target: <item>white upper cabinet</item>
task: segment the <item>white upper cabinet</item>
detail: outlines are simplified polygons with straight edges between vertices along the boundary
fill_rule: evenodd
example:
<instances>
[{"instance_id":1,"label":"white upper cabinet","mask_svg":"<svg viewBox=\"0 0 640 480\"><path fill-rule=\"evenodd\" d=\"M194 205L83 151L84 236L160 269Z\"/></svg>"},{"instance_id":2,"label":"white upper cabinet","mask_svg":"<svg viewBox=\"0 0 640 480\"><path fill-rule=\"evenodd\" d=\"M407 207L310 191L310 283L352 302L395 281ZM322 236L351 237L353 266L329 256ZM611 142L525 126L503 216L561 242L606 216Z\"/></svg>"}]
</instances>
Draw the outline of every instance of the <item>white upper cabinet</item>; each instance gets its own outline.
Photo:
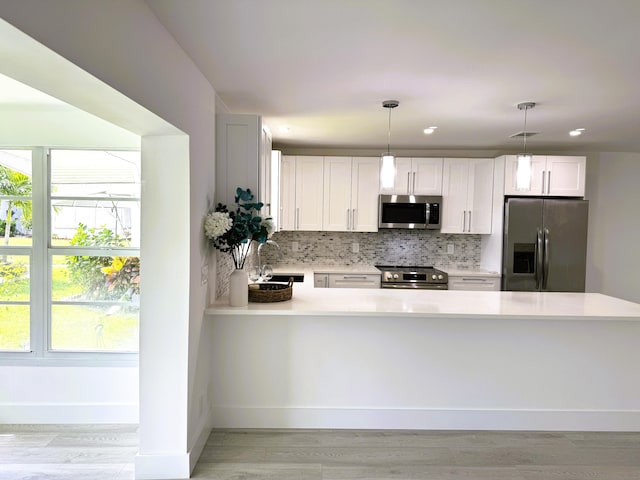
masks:
<instances>
[{"instance_id":1,"label":"white upper cabinet","mask_svg":"<svg viewBox=\"0 0 640 480\"><path fill-rule=\"evenodd\" d=\"M351 189L351 201L352 217L351 230L359 232L374 232L378 231L378 207L379 185L379 159L376 157L353 157L352 162Z\"/></svg>"},{"instance_id":2,"label":"white upper cabinet","mask_svg":"<svg viewBox=\"0 0 640 480\"><path fill-rule=\"evenodd\" d=\"M393 187L379 189L381 194L411 195L442 195L443 158L420 158L396 157L396 173Z\"/></svg>"},{"instance_id":3,"label":"white upper cabinet","mask_svg":"<svg viewBox=\"0 0 640 480\"><path fill-rule=\"evenodd\" d=\"M491 233L492 221L493 174L494 160L489 159L445 158L443 165L443 174L442 193L443 199L441 233L486 234Z\"/></svg>"},{"instance_id":4,"label":"white upper cabinet","mask_svg":"<svg viewBox=\"0 0 640 480\"><path fill-rule=\"evenodd\" d=\"M313 156L283 156L281 166L281 183L280 208L281 230L321 231L323 216L323 157Z\"/></svg>"},{"instance_id":5,"label":"white upper cabinet","mask_svg":"<svg viewBox=\"0 0 640 480\"><path fill-rule=\"evenodd\" d=\"M351 223L351 167L352 161L350 157L324 157L324 206L322 230L327 231L348 231Z\"/></svg>"},{"instance_id":6,"label":"white upper cabinet","mask_svg":"<svg viewBox=\"0 0 640 480\"><path fill-rule=\"evenodd\" d=\"M379 174L377 157L324 157L324 196L323 231L349 231L372 232L377 231L378 220L377 215Z\"/></svg>"},{"instance_id":7,"label":"white upper cabinet","mask_svg":"<svg viewBox=\"0 0 640 480\"><path fill-rule=\"evenodd\" d=\"M252 115L218 114L216 118L216 201L233 208L236 190L238 187L251 190L256 199L264 203L263 214L270 215L271 193L268 181L270 175L271 147L271 138L267 129L263 126L261 116Z\"/></svg>"},{"instance_id":8,"label":"white upper cabinet","mask_svg":"<svg viewBox=\"0 0 640 480\"><path fill-rule=\"evenodd\" d=\"M532 156L530 185L520 189L517 188L517 157L509 154L506 158L505 171L505 195L540 196L556 196L583 197L585 192L586 157L578 156Z\"/></svg>"}]
</instances>

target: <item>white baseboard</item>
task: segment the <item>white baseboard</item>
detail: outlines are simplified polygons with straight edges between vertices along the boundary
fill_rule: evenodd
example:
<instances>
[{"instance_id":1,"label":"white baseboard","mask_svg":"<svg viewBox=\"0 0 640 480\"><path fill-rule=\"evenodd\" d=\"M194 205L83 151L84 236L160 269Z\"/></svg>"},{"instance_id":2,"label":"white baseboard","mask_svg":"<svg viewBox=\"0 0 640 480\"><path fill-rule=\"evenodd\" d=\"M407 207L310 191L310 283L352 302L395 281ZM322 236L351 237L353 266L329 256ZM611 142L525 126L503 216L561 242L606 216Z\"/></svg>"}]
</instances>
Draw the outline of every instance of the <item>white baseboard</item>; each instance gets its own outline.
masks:
<instances>
[{"instance_id":1,"label":"white baseboard","mask_svg":"<svg viewBox=\"0 0 640 480\"><path fill-rule=\"evenodd\" d=\"M138 404L129 404L97 403L89 404L85 403L79 404L42 404L38 403L28 404L13 404L5 403L0 405L0 423L9 424L119 424L139 423Z\"/></svg>"},{"instance_id":2,"label":"white baseboard","mask_svg":"<svg viewBox=\"0 0 640 480\"><path fill-rule=\"evenodd\" d=\"M640 431L640 411L556 410L480 410L446 409L393 409L323 408L265 408L213 407L213 428L314 428L357 429L407 429L430 430L527 430L550 431Z\"/></svg>"}]
</instances>

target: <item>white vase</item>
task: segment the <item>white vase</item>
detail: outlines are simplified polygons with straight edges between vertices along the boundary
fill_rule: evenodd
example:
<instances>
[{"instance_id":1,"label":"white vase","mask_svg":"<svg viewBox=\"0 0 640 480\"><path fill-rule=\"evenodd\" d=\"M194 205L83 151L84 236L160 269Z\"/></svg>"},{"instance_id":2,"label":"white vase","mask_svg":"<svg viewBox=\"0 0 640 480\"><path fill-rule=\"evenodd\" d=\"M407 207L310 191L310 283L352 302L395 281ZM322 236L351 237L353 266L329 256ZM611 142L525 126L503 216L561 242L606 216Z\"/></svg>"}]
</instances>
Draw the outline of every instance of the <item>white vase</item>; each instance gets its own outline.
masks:
<instances>
[{"instance_id":1,"label":"white vase","mask_svg":"<svg viewBox=\"0 0 640 480\"><path fill-rule=\"evenodd\" d=\"M230 274L229 291L230 306L235 307L242 307L248 305L248 275L243 269L236 269Z\"/></svg>"}]
</instances>

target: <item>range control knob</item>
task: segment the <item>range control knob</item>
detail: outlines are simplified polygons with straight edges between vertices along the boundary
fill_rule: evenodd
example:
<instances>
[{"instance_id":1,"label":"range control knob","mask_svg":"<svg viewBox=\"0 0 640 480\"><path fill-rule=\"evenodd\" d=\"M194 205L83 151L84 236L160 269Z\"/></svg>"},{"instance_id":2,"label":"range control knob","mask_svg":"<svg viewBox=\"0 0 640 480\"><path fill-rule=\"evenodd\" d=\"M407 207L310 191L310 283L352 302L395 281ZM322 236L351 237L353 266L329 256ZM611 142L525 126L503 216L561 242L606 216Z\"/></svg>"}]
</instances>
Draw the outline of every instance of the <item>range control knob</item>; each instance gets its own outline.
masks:
<instances>
[{"instance_id":1,"label":"range control knob","mask_svg":"<svg viewBox=\"0 0 640 480\"><path fill-rule=\"evenodd\" d=\"M393 278L396 279L400 278L399 277L399 276L396 272L394 275L393 273Z\"/></svg>"},{"instance_id":2,"label":"range control knob","mask_svg":"<svg viewBox=\"0 0 640 480\"><path fill-rule=\"evenodd\" d=\"M437 278L436 274L433 274L432 277L433 280L436 280Z\"/></svg>"},{"instance_id":3,"label":"range control knob","mask_svg":"<svg viewBox=\"0 0 640 480\"><path fill-rule=\"evenodd\" d=\"M443 278L444 278L442 274L439 274L438 277L439 280L443 280Z\"/></svg>"}]
</instances>

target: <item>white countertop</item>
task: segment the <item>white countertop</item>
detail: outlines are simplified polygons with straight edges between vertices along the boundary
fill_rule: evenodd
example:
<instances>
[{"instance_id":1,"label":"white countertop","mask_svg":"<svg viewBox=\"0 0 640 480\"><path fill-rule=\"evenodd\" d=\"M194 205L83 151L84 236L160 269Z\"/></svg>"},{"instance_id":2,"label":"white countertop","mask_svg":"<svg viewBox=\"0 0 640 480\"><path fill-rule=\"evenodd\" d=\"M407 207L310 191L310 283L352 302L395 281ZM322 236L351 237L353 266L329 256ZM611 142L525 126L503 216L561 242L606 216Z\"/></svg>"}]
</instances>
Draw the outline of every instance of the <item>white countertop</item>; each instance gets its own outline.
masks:
<instances>
[{"instance_id":1,"label":"white countertop","mask_svg":"<svg viewBox=\"0 0 640 480\"><path fill-rule=\"evenodd\" d=\"M538 319L562 317L568 319L603 319L620 318L640 321L640 304L596 293L523 292L379 289L314 288L314 273L380 274L379 269L369 265L353 265L349 266L333 265L274 266L274 274L304 274L304 282L294 282L292 300L270 303L251 303L246 307L228 307L228 297L222 297L206 310L206 314L261 315L336 315L359 316L385 316L394 315L428 317L487 318L505 317ZM491 275L487 271L443 269L450 275L458 276Z\"/></svg>"},{"instance_id":2,"label":"white countertop","mask_svg":"<svg viewBox=\"0 0 640 480\"><path fill-rule=\"evenodd\" d=\"M559 317L578 320L604 320L613 319L640 320L640 304L630 302L596 293L455 291L383 289L338 289L314 288L305 276L305 283L294 283L292 300L270 303L251 303L246 307L228 307L228 297L223 297L206 310L206 314L261 315L305 315L384 316L394 315L419 317L494 318L553 319Z\"/></svg>"}]
</instances>

